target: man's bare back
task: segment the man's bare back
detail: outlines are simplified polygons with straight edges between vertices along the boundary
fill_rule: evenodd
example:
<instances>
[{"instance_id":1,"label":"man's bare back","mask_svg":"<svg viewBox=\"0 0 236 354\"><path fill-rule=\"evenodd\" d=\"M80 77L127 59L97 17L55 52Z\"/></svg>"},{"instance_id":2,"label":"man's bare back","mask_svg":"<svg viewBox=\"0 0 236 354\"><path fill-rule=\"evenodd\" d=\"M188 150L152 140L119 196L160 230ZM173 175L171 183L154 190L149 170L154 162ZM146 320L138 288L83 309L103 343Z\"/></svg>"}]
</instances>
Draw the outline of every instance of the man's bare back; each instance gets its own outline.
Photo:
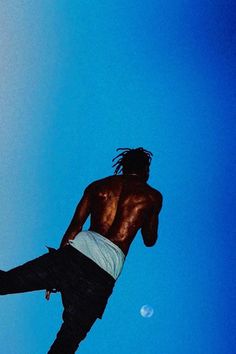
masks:
<instances>
[{"instance_id":1,"label":"man's bare back","mask_svg":"<svg viewBox=\"0 0 236 354\"><path fill-rule=\"evenodd\" d=\"M69 240L74 238L81 229L88 216L91 215L91 222L89 230L95 231L107 238L115 244L127 255L131 243L136 235L137 231L141 228L143 239L146 246L150 246L154 245L157 239L158 221L158 215L161 209L162 203L162 196L160 192L150 186L139 176L135 174L127 175L114 175L91 183L85 190L84 194L77 207L72 220L61 242L61 246L64 246Z\"/></svg>"}]
</instances>

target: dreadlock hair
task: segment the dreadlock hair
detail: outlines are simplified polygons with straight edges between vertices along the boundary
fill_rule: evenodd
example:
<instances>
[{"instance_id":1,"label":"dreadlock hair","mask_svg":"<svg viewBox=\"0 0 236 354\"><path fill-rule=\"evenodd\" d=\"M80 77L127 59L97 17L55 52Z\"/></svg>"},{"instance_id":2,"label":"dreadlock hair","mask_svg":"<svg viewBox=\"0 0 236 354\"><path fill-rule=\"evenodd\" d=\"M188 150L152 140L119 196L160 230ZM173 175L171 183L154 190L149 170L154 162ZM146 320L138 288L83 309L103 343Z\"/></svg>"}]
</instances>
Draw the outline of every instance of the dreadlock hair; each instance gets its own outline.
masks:
<instances>
[{"instance_id":1,"label":"dreadlock hair","mask_svg":"<svg viewBox=\"0 0 236 354\"><path fill-rule=\"evenodd\" d=\"M129 148L119 148L115 150L118 151L123 151L112 160L113 163L116 159L117 160L113 165L112 167L115 167L115 174L124 173L143 173L150 165L153 154L149 151L146 150L141 147L133 149Z\"/></svg>"}]
</instances>

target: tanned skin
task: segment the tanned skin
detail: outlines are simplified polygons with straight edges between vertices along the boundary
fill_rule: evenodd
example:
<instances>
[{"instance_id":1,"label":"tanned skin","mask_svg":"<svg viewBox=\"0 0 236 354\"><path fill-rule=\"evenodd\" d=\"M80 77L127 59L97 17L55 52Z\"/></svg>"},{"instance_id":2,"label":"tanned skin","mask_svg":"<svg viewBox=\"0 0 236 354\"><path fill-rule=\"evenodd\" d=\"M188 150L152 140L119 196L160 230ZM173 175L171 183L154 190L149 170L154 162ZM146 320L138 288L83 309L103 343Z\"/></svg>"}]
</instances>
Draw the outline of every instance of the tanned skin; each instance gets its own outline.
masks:
<instances>
[{"instance_id":1,"label":"tanned skin","mask_svg":"<svg viewBox=\"0 0 236 354\"><path fill-rule=\"evenodd\" d=\"M159 191L149 186L146 182L149 176L149 169L143 175L132 174L114 175L91 183L85 190L83 196L78 204L71 222L62 239L60 247L64 247L71 240L82 230L83 225L90 214L91 220L89 230L94 231L104 236L115 244L127 255L130 246L138 230L141 229L144 244L149 247L156 243L158 236L158 215L162 206L162 196ZM49 299L50 295L50 291L46 291L46 298Z\"/></svg>"}]
</instances>

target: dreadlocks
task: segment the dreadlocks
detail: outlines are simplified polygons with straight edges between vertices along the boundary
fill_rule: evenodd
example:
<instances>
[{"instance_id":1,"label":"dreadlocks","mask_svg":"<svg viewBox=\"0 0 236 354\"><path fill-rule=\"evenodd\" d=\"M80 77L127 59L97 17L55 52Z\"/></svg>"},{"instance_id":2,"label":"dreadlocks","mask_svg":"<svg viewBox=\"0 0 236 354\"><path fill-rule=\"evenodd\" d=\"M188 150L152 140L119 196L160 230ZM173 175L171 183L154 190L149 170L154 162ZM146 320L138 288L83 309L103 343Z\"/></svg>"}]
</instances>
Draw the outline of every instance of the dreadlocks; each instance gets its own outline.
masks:
<instances>
[{"instance_id":1,"label":"dreadlocks","mask_svg":"<svg viewBox=\"0 0 236 354\"><path fill-rule=\"evenodd\" d=\"M115 151L123 151L112 160L113 163L116 159L117 160L112 167L115 167L115 174L119 174L121 172L139 172L150 166L151 161L153 154L149 151L146 150L141 147L135 149L125 148L119 148Z\"/></svg>"}]
</instances>

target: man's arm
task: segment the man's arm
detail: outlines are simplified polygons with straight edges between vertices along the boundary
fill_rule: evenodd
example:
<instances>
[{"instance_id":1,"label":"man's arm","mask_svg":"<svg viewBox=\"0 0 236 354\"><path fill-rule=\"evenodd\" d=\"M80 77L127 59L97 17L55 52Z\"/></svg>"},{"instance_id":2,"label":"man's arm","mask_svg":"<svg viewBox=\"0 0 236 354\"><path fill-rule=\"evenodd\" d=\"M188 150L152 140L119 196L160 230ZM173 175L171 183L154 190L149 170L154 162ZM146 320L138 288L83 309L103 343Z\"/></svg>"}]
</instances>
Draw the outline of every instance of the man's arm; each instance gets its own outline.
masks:
<instances>
[{"instance_id":1,"label":"man's arm","mask_svg":"<svg viewBox=\"0 0 236 354\"><path fill-rule=\"evenodd\" d=\"M158 222L159 224L158 216L162 207L162 204L163 198L160 192L157 200L155 204L145 219L144 223L141 229L141 233L143 238L144 244L148 247L149 247L153 246L156 242L158 238Z\"/></svg>"},{"instance_id":2,"label":"man's arm","mask_svg":"<svg viewBox=\"0 0 236 354\"><path fill-rule=\"evenodd\" d=\"M68 244L68 241L75 238L75 237L81 230L83 225L90 213L91 201L91 195L90 186L85 189L83 196L77 206L75 212L71 221L63 237L61 242L60 247L61 248ZM45 297L48 301L50 299L51 291L52 290L46 290Z\"/></svg>"},{"instance_id":3,"label":"man's arm","mask_svg":"<svg viewBox=\"0 0 236 354\"><path fill-rule=\"evenodd\" d=\"M70 240L74 239L77 234L82 230L82 227L90 213L91 203L91 192L89 187L87 187L84 192L83 196L77 206L75 212L67 230L66 231L62 239L60 246L60 248L65 246L68 242Z\"/></svg>"}]
</instances>

